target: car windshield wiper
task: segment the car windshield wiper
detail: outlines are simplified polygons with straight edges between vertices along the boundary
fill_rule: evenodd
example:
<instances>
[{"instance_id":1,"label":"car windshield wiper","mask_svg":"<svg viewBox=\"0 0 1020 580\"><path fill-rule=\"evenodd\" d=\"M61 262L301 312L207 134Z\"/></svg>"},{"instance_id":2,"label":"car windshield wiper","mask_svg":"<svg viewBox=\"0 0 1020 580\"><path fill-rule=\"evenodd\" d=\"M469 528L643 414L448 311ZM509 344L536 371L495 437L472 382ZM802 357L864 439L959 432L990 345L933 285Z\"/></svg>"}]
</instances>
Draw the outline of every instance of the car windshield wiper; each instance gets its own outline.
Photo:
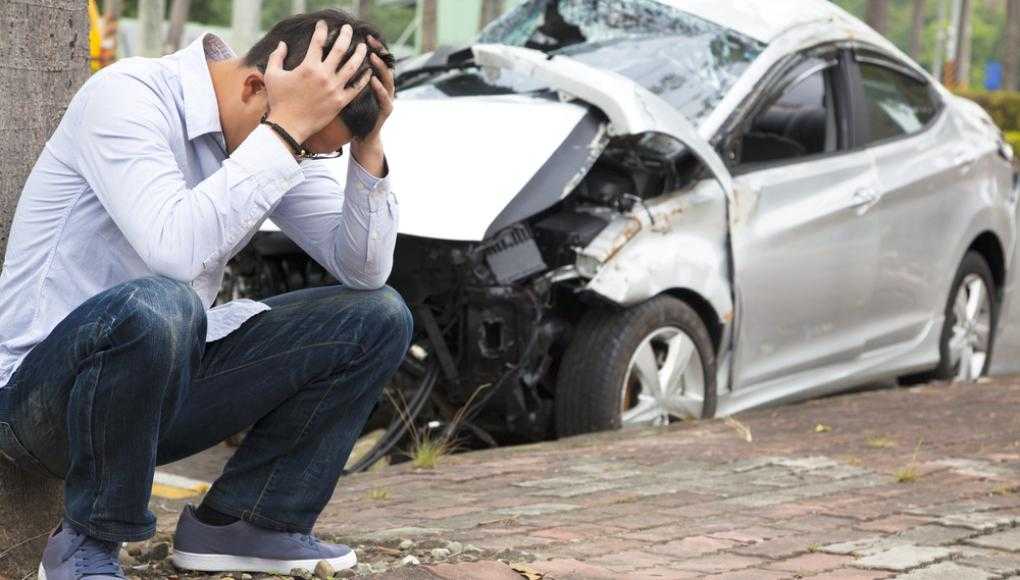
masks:
<instances>
[{"instance_id":1,"label":"car windshield wiper","mask_svg":"<svg viewBox=\"0 0 1020 580\"><path fill-rule=\"evenodd\" d=\"M469 47L452 53L447 56L446 62L439 64L427 64L423 66L402 72L396 76L394 81L397 88L401 88L409 83L422 77L435 75L440 73L478 67L475 63L473 54Z\"/></svg>"}]
</instances>

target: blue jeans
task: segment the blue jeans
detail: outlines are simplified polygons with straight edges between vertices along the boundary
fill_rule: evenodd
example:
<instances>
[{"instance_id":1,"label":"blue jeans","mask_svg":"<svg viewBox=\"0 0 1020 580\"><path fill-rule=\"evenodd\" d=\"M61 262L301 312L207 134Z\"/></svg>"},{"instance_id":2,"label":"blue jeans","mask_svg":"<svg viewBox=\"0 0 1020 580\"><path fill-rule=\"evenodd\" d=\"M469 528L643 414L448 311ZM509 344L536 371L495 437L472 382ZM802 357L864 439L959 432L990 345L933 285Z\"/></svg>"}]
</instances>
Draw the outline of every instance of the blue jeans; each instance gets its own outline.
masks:
<instances>
[{"instance_id":1,"label":"blue jeans","mask_svg":"<svg viewBox=\"0 0 1020 580\"><path fill-rule=\"evenodd\" d=\"M273 309L256 315L225 338L206 344L206 312L189 285L161 277L147 277L121 284L96 295L75 309L23 360L6 388L0 389L0 450L27 469L65 479L65 516L78 531L108 541L138 541L153 536L157 520L148 508L155 467L202 451L251 426L248 434L204 500L211 508L267 528L308 534L331 496L348 457L385 384L401 362L411 338L413 319L395 290L357 291L335 286L296 291L265 300Z\"/></svg>"}]
</instances>

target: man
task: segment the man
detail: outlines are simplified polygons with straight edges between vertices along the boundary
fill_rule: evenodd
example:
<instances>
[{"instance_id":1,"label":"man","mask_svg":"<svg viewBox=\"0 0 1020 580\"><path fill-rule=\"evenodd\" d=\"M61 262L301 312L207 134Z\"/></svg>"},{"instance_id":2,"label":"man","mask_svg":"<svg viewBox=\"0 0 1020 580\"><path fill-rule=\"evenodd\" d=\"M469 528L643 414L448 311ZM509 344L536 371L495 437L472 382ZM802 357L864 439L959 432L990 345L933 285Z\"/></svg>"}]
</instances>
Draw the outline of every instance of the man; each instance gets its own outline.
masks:
<instances>
[{"instance_id":1,"label":"man","mask_svg":"<svg viewBox=\"0 0 1020 580\"><path fill-rule=\"evenodd\" d=\"M393 107L392 59L374 30L344 13L332 10L292 17L278 24L241 59L218 38L208 34L180 52L160 59L126 59L96 74L78 92L27 181L18 205L0 283L0 452L27 469L65 479L65 516L49 539L40 568L41 579L122 578L118 542L144 540L155 533L155 516L147 509L155 467L204 450L247 427L254 426L196 511L189 506L181 516L174 541L176 565L205 571L240 570L283 573L327 559L337 569L355 565L351 549L318 540L310 533L383 386L401 361L411 336L411 316L398 294L383 286L391 268L398 208L389 188L380 129ZM228 259L240 250L268 217L341 282L341 286L306 289L258 302L236 301L211 309ZM334 155L348 141L352 157L344 188L315 157Z\"/></svg>"}]
</instances>

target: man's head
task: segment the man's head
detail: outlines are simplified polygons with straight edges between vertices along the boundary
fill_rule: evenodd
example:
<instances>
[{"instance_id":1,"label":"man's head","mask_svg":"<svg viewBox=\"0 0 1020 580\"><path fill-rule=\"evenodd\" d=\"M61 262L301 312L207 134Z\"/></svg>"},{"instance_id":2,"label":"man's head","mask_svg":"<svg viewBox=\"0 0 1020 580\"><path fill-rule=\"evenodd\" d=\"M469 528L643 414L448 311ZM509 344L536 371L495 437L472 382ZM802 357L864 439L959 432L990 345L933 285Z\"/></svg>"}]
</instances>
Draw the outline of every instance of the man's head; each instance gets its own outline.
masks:
<instances>
[{"instance_id":1,"label":"man's head","mask_svg":"<svg viewBox=\"0 0 1020 580\"><path fill-rule=\"evenodd\" d=\"M288 46L283 69L291 70L297 67L305 57L317 22L322 20L327 25L328 33L323 50L324 57L328 54L344 25L349 24L353 29L353 37L350 47L341 61L340 67L350 58L359 43L366 43L370 52L377 54L390 69L394 67L394 59L388 51L378 51L367 44L367 37L372 36L381 43L385 42L379 33L370 25L340 10L328 9L290 17L279 22L249 50L242 60L242 66L252 67L264 74L271 53L283 42ZM371 87L366 87L359 96L340 112L339 117L344 127L329 127L308 142L311 149L332 149L336 140L345 142L351 138L363 138L376 126L380 110L378 101ZM359 70L352 78L348 86L353 85L372 65L369 58L365 58Z\"/></svg>"}]
</instances>

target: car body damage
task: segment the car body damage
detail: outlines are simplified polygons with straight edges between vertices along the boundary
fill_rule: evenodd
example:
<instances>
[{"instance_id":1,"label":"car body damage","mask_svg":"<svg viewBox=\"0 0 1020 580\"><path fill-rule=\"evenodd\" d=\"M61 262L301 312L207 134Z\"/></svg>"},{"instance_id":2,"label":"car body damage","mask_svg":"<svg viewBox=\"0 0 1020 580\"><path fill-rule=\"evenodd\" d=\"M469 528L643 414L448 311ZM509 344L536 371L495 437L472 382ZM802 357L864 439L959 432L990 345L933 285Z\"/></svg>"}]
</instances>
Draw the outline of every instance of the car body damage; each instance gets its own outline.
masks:
<instances>
[{"instance_id":1,"label":"car body damage","mask_svg":"<svg viewBox=\"0 0 1020 580\"><path fill-rule=\"evenodd\" d=\"M882 36L825 0L526 0L483 31L477 44L413 59L398 69L398 107L384 129L391 179L402 208L392 284L416 314L416 340L387 400L407 401L406 408L370 425L387 429L379 453L394 450L407 416L468 434L472 446L727 414L921 372L971 381L983 372L1014 259L1018 183L1010 150L986 113L951 94ZM234 260L224 296L255 298L334 281L268 222L249 248ZM985 308L953 302L970 291ZM328 163L339 179L347 172L343 158Z\"/></svg>"}]
</instances>

